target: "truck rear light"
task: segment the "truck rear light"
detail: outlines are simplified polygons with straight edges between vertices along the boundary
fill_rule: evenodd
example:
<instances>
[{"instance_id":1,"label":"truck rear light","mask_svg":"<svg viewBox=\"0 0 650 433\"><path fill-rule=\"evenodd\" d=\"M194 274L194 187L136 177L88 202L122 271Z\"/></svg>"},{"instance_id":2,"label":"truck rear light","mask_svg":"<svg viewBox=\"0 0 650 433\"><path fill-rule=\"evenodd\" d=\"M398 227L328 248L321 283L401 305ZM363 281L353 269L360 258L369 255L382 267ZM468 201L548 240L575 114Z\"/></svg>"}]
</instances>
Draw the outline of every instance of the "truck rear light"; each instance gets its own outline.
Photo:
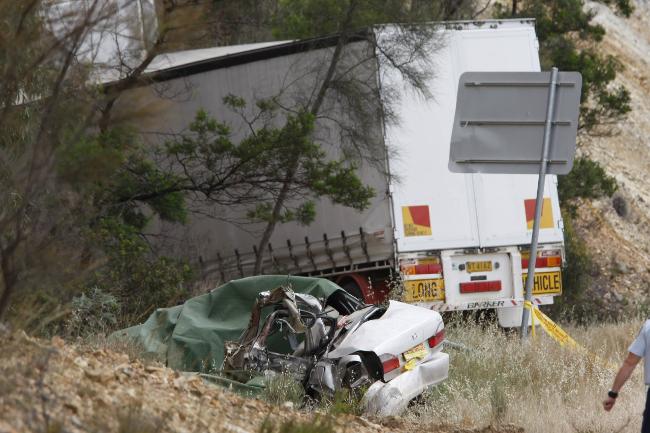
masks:
<instances>
[{"instance_id":1,"label":"truck rear light","mask_svg":"<svg viewBox=\"0 0 650 433\"><path fill-rule=\"evenodd\" d=\"M562 263L562 259L561 256L553 256L549 257L537 257L535 263L535 268L559 267ZM527 269L530 261L526 258L522 258L522 269Z\"/></svg>"},{"instance_id":2,"label":"truck rear light","mask_svg":"<svg viewBox=\"0 0 650 433\"><path fill-rule=\"evenodd\" d=\"M391 372L400 367L400 362L398 358L396 357L392 357L382 361L383 372L384 374L385 375Z\"/></svg>"},{"instance_id":3,"label":"truck rear light","mask_svg":"<svg viewBox=\"0 0 650 433\"><path fill-rule=\"evenodd\" d=\"M444 341L445 337L445 333L444 329L428 339L428 343L430 348L434 348Z\"/></svg>"},{"instance_id":4,"label":"truck rear light","mask_svg":"<svg viewBox=\"0 0 650 433\"><path fill-rule=\"evenodd\" d=\"M488 281L470 282L460 283L460 294L472 293L491 292L497 292L502 290L502 284L500 280L497 281Z\"/></svg>"},{"instance_id":5,"label":"truck rear light","mask_svg":"<svg viewBox=\"0 0 650 433\"><path fill-rule=\"evenodd\" d=\"M407 275L437 274L442 273L442 265L439 263L421 263L419 264L413 264L401 265L401 272Z\"/></svg>"},{"instance_id":6,"label":"truck rear light","mask_svg":"<svg viewBox=\"0 0 650 433\"><path fill-rule=\"evenodd\" d=\"M439 264L419 264L415 266L415 274L437 274L441 273L443 267Z\"/></svg>"},{"instance_id":7,"label":"truck rear light","mask_svg":"<svg viewBox=\"0 0 650 433\"><path fill-rule=\"evenodd\" d=\"M546 257L547 261L547 267L557 267L561 266L562 262L562 258L559 256L554 256L552 257Z\"/></svg>"}]
</instances>

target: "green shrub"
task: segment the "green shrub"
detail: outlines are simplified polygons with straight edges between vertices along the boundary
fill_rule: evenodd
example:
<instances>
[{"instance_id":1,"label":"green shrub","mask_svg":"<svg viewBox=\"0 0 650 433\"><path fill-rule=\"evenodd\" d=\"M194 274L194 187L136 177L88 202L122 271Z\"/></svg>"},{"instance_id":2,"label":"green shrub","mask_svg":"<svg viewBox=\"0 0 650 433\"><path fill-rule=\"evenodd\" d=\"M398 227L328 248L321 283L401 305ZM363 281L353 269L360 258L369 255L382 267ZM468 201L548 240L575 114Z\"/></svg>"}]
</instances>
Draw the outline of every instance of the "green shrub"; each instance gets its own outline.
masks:
<instances>
[{"instance_id":1,"label":"green shrub","mask_svg":"<svg viewBox=\"0 0 650 433\"><path fill-rule=\"evenodd\" d=\"M624 119L631 110L629 90L622 85L616 83L616 75L624 68L623 63L614 56L606 54L600 45L606 32L603 26L594 22L595 12L585 4L585 0L529 0L517 2L495 2L494 13L495 18L533 18L539 43L539 52L542 69L547 70L554 66L560 70L581 72L582 79L579 129L591 134L611 135L617 132L612 126ZM613 10L626 17L630 15L634 9L632 0L601 0L602 3L613 4Z\"/></svg>"},{"instance_id":2,"label":"green shrub","mask_svg":"<svg viewBox=\"0 0 650 433\"><path fill-rule=\"evenodd\" d=\"M305 393L302 385L290 376L287 374L279 374L266 380L266 382L263 394L263 398L269 402L275 404L281 404L288 401L297 405L301 404Z\"/></svg>"},{"instance_id":3,"label":"green shrub","mask_svg":"<svg viewBox=\"0 0 650 433\"><path fill-rule=\"evenodd\" d=\"M361 403L362 397L366 390L352 390L344 388L336 392L332 401L327 403L327 408L329 413L336 416L336 415L347 414L360 416L363 412L363 407Z\"/></svg>"},{"instance_id":4,"label":"green shrub","mask_svg":"<svg viewBox=\"0 0 650 433\"><path fill-rule=\"evenodd\" d=\"M573 168L570 173L564 176L559 176L558 181L558 191L560 198L564 205L570 205L572 200L578 198L582 198L593 199L605 196L612 196L618 187L615 179L607 174L601 165L597 162L585 157L579 157L575 159ZM575 211L575 207L569 206L568 208L574 215Z\"/></svg>"},{"instance_id":5,"label":"green shrub","mask_svg":"<svg viewBox=\"0 0 650 433\"><path fill-rule=\"evenodd\" d=\"M117 299L114 295L105 292L97 287L93 287L88 291L74 298L71 303L71 313L65 325L66 332L69 336L78 337L86 337L93 334L100 333L105 334L115 329L118 323L118 319L120 312L120 305Z\"/></svg>"},{"instance_id":6,"label":"green shrub","mask_svg":"<svg viewBox=\"0 0 650 433\"><path fill-rule=\"evenodd\" d=\"M549 308L549 314L555 319L584 321L589 314L589 307L593 300L586 295L591 282L591 272L593 265L585 243L574 230L573 223L573 218L569 212L563 212L566 262L562 270L562 281L563 291L562 295L554 299L555 303Z\"/></svg>"},{"instance_id":7,"label":"green shrub","mask_svg":"<svg viewBox=\"0 0 650 433\"><path fill-rule=\"evenodd\" d=\"M129 325L140 322L146 318L148 314L157 308L172 306L185 299L189 294L187 287L192 275L191 268L181 261L154 255L136 227L121 222L116 218L104 218L93 235L107 256L107 263L96 275L92 283L115 295L122 305L120 325Z\"/></svg>"},{"instance_id":8,"label":"green shrub","mask_svg":"<svg viewBox=\"0 0 650 433\"><path fill-rule=\"evenodd\" d=\"M576 198L594 199L613 195L618 187L615 179L607 174L600 164L585 157L577 157L572 170L567 176L558 176L558 190L563 210L566 263L563 269L563 292L562 296L555 298L556 303L550 308L549 313L556 319L569 320L584 324L599 320L612 319L616 312L608 308L599 297L592 296L589 290L592 280L594 265L585 242L574 229L574 221L577 209L575 202Z\"/></svg>"}]
</instances>

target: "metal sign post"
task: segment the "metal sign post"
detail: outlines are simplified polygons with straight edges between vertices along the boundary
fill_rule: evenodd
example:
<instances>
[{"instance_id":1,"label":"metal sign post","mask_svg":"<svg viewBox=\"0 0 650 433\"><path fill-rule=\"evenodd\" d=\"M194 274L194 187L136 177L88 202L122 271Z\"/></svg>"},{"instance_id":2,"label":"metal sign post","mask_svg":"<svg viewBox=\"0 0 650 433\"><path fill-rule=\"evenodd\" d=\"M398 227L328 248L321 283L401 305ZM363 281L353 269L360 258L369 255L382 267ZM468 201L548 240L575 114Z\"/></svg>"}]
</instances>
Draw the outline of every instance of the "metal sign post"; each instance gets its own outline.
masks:
<instances>
[{"instance_id":1,"label":"metal sign post","mask_svg":"<svg viewBox=\"0 0 650 433\"><path fill-rule=\"evenodd\" d=\"M582 78L578 72L559 72L556 67L549 72L466 72L460 75L455 116L450 145L449 170L456 173L505 174L538 174L537 192L525 290L523 294L526 301L530 302L535 279L534 275L540 228L546 174L568 174L574 162ZM526 338L531 311L525 308L522 315L521 336Z\"/></svg>"},{"instance_id":2,"label":"metal sign post","mask_svg":"<svg viewBox=\"0 0 650 433\"><path fill-rule=\"evenodd\" d=\"M531 302L532 297L532 290L534 282L534 275L536 262L539 230L543 204L544 185L547 169L550 144L554 115L556 89L558 69L553 67L551 73L544 133L541 161L537 189L537 193L535 205L535 211L528 265L525 293L525 301ZM521 333L522 338L526 338L528 333L528 328L529 316L532 312L529 308L524 308L522 316Z\"/></svg>"}]
</instances>

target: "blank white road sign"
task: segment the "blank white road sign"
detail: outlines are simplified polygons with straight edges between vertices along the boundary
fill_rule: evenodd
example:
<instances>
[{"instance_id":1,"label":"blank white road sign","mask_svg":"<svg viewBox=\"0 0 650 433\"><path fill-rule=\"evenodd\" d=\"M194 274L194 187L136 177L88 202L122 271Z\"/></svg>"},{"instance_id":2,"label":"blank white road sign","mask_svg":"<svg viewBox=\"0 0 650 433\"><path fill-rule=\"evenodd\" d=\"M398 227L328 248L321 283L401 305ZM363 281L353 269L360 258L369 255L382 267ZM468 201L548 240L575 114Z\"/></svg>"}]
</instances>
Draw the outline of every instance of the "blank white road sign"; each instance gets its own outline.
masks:
<instances>
[{"instance_id":1,"label":"blank white road sign","mask_svg":"<svg viewBox=\"0 0 650 433\"><path fill-rule=\"evenodd\" d=\"M550 72L465 72L460 76L450 150L449 170L453 172L470 173L539 174L549 92ZM571 170L574 160L582 79L579 72L559 72L558 76L547 174L566 174Z\"/></svg>"}]
</instances>

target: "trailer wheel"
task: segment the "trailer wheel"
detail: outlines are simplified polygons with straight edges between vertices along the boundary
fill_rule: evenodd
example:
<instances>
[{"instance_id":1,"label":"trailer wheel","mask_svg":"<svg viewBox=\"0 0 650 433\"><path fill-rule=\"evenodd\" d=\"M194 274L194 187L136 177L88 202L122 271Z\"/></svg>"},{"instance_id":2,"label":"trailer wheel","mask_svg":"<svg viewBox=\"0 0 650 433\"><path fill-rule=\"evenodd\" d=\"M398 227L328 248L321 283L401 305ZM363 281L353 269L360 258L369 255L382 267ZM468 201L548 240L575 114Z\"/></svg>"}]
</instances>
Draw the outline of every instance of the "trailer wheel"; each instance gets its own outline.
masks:
<instances>
[{"instance_id":1,"label":"trailer wheel","mask_svg":"<svg viewBox=\"0 0 650 433\"><path fill-rule=\"evenodd\" d=\"M361 301L364 302L364 297L360 287L353 279L347 279L339 285L347 292Z\"/></svg>"}]
</instances>

